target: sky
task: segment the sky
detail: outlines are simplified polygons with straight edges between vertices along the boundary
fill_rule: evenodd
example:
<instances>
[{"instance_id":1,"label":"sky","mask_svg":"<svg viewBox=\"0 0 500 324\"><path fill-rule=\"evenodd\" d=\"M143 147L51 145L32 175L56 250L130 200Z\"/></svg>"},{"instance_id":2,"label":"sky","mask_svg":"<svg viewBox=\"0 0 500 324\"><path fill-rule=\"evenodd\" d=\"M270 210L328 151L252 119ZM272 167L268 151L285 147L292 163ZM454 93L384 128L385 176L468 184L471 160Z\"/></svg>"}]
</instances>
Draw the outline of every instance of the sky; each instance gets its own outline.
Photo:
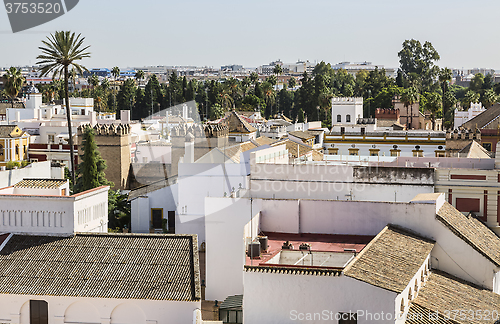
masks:
<instances>
[{"instance_id":1,"label":"sky","mask_svg":"<svg viewBox=\"0 0 500 324\"><path fill-rule=\"evenodd\" d=\"M125 67L159 65L187 65L220 67L221 65L240 64L246 67L256 67L279 59L288 64L298 60L323 61L334 64L344 61L355 62L367 61L395 68L399 66L398 52L406 38L431 42L442 58L437 65L460 69L477 67L499 69L500 31L496 26L495 18L500 11L500 1L496 0L320 0L211 0L156 1L148 0L135 1L125 0L80 0L75 8L57 19L26 31L13 34L5 10L0 9L0 67L35 64L42 40L56 30L69 30L83 34L93 56L81 62L88 67Z\"/></svg>"}]
</instances>

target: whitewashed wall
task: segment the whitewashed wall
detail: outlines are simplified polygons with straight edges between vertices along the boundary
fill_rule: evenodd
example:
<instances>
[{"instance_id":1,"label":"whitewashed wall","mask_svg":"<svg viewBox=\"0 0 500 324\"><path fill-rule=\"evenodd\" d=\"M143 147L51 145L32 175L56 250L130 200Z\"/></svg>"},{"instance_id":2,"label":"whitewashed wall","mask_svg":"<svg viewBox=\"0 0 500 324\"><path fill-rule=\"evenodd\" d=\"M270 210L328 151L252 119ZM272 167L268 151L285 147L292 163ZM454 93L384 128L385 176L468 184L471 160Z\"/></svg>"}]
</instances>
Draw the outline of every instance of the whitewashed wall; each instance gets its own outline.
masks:
<instances>
[{"instance_id":1,"label":"whitewashed wall","mask_svg":"<svg viewBox=\"0 0 500 324\"><path fill-rule=\"evenodd\" d=\"M391 201L408 202L419 193L434 193L434 180L425 169L421 172L417 169L398 169L379 167L371 167L370 176L360 168L355 168L351 166L333 165L285 165L263 164L252 164L251 183L251 193L253 197L284 199L325 199L375 201ZM361 171L355 173L355 169Z\"/></svg>"},{"instance_id":2,"label":"whitewashed wall","mask_svg":"<svg viewBox=\"0 0 500 324\"><path fill-rule=\"evenodd\" d=\"M44 300L48 302L49 316L49 323L60 324L66 323L107 324L148 324L155 323L159 324L186 323L191 323L194 310L201 307L201 302L189 302L167 301L122 299L107 299L53 296L7 295L0 295L0 320L9 320L11 324L29 324L29 300Z\"/></svg>"},{"instance_id":3,"label":"whitewashed wall","mask_svg":"<svg viewBox=\"0 0 500 324\"><path fill-rule=\"evenodd\" d=\"M260 204L256 203L251 204L249 199L225 198L206 198L205 203L207 216L205 220L206 228L206 287L205 296L207 300L224 300L227 296L239 294L243 294L243 269L245 261L245 237L250 234L250 224L251 220L259 216ZM252 222L252 235L254 239L259 230L256 227L258 220Z\"/></svg>"},{"instance_id":4,"label":"whitewashed wall","mask_svg":"<svg viewBox=\"0 0 500 324\"><path fill-rule=\"evenodd\" d=\"M34 178L41 179L43 178L48 179L52 178L51 175L51 161L46 161L44 162L39 162L33 163L25 168L12 170L0 171L0 188L11 186L24 179L25 178Z\"/></svg>"},{"instance_id":5,"label":"whitewashed wall","mask_svg":"<svg viewBox=\"0 0 500 324\"><path fill-rule=\"evenodd\" d=\"M245 288L243 304L245 324L318 323L338 323L333 316L340 312L358 312L358 323L394 323L394 302L397 294L345 276L336 277L324 276L244 272L244 284ZM391 314L393 320L385 320L375 321L367 316L362 316L358 310L362 310L366 313L377 314ZM312 314L313 318L315 313L320 315L318 320L305 320L307 314Z\"/></svg>"},{"instance_id":6,"label":"whitewashed wall","mask_svg":"<svg viewBox=\"0 0 500 324\"><path fill-rule=\"evenodd\" d=\"M163 208L163 215L165 219L168 217L168 211L175 211L177 207L176 204L178 192L178 183L148 193L131 201L131 231L134 233L149 233L151 217L151 208Z\"/></svg>"},{"instance_id":7,"label":"whitewashed wall","mask_svg":"<svg viewBox=\"0 0 500 324\"><path fill-rule=\"evenodd\" d=\"M279 232L288 232L295 227L302 233L365 235L376 235L388 224L393 224L408 228L420 234L437 242L431 254L431 266L463 279L493 290L493 276L500 269L472 247L453 233L443 224L436 219L436 204L426 203L355 202L349 201L307 200L300 200L300 204L296 204L297 208L293 211L291 201L275 200L263 200L261 203L262 231ZM281 208L287 209L286 213L281 213ZM259 199L254 199L257 204ZM285 230L283 224L287 224Z\"/></svg>"},{"instance_id":8,"label":"whitewashed wall","mask_svg":"<svg viewBox=\"0 0 500 324\"><path fill-rule=\"evenodd\" d=\"M229 196L234 187L237 191L241 183L242 188L248 188L247 177L242 168L241 164L213 164L191 163L179 163L178 192L177 208L176 223L176 233L185 234L197 234L199 244L205 241L205 222L206 208L204 202L205 197L224 197L224 193Z\"/></svg>"},{"instance_id":9,"label":"whitewashed wall","mask_svg":"<svg viewBox=\"0 0 500 324\"><path fill-rule=\"evenodd\" d=\"M0 232L39 235L71 235L77 232L107 232L107 194L110 187L105 187L100 189L96 189L73 196L40 196L0 195Z\"/></svg>"}]
</instances>

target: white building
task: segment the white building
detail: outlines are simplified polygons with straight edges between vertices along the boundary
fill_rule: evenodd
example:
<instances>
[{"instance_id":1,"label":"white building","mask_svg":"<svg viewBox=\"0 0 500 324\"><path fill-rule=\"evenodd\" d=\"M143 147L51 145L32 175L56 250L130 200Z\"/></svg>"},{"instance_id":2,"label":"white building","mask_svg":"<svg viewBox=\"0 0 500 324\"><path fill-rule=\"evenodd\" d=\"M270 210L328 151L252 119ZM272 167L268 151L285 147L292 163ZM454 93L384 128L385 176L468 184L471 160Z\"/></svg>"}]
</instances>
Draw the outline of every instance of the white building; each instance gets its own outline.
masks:
<instances>
[{"instance_id":1,"label":"white building","mask_svg":"<svg viewBox=\"0 0 500 324\"><path fill-rule=\"evenodd\" d=\"M130 324L204 323L193 320L201 307L201 292L196 235L158 235L87 233L82 233L67 237L16 235L0 235L0 321L13 324L54 323Z\"/></svg>"},{"instance_id":2,"label":"white building","mask_svg":"<svg viewBox=\"0 0 500 324\"><path fill-rule=\"evenodd\" d=\"M337 201L332 200L233 198L206 198L207 252L206 295L208 299L223 299L227 296L243 294L245 323L280 323L294 320L291 316L305 316L295 320L306 320L309 312L309 323L321 323L325 318L314 315L328 309L328 314L357 313L358 323L373 323L373 318L366 317L368 313L377 314L384 323L405 323L405 316L419 306L431 311L443 311L452 306L466 305L475 310L482 306L491 311L500 307L500 259L497 252L500 248L500 239L475 218L463 215L446 202L443 194L422 194L407 203ZM256 240L259 232L269 236L268 248L257 260L244 255L248 243ZM431 296L437 291L455 291L461 298L454 298L438 294L439 302L425 304L426 296ZM292 243L291 251L282 247L282 243ZM482 293L485 304L475 302ZM382 312L391 315L390 319L380 317ZM375 237L367 246L367 237ZM484 290L466 288L482 286ZM349 259L353 252L358 255L353 259ZM300 249L298 244L309 243Z\"/></svg>"},{"instance_id":3,"label":"white building","mask_svg":"<svg viewBox=\"0 0 500 324\"><path fill-rule=\"evenodd\" d=\"M458 109L455 109L454 116L454 129L457 129L463 124L480 114L486 110L487 109L483 107L481 103L472 103L471 102L470 107L467 111L458 111Z\"/></svg>"},{"instance_id":4,"label":"white building","mask_svg":"<svg viewBox=\"0 0 500 324\"><path fill-rule=\"evenodd\" d=\"M108 186L100 187L73 195L69 195L69 180L55 179L25 179L12 186L0 189L0 233L20 233L32 235L73 235L77 232L107 232L108 224Z\"/></svg>"},{"instance_id":5,"label":"white building","mask_svg":"<svg viewBox=\"0 0 500 324\"><path fill-rule=\"evenodd\" d=\"M363 98L359 97L333 97L332 100L332 126L339 124L356 125L358 118L363 118Z\"/></svg>"}]
</instances>

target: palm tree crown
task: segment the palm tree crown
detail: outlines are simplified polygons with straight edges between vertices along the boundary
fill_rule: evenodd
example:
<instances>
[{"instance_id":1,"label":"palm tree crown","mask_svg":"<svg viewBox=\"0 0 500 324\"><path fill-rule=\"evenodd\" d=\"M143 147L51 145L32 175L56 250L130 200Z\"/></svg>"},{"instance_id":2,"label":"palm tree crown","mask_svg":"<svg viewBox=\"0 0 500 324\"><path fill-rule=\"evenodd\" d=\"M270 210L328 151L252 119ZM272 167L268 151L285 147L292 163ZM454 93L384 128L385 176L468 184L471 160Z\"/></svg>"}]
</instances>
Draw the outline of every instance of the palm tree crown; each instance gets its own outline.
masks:
<instances>
[{"instance_id":1,"label":"palm tree crown","mask_svg":"<svg viewBox=\"0 0 500 324\"><path fill-rule=\"evenodd\" d=\"M41 42L45 45L38 48L43 52L36 59L41 60L36 63L41 65L40 71L42 76L52 73L53 77L59 76L64 78L64 83L66 107L66 111L70 149L70 158L71 172L73 183L75 183L74 150L71 126L71 112L69 104L69 93L68 89L69 71L70 66L74 68L79 74L83 74L83 70L89 71L85 67L75 62L91 56L87 49L91 46L84 46L83 43L85 39L81 34L76 34L69 31L57 31Z\"/></svg>"},{"instance_id":2,"label":"palm tree crown","mask_svg":"<svg viewBox=\"0 0 500 324\"><path fill-rule=\"evenodd\" d=\"M11 99L12 104L12 108L14 108L14 98L18 95L21 88L24 83L25 79L22 75L20 70L14 67L10 67L10 68L3 76L5 92Z\"/></svg>"}]
</instances>

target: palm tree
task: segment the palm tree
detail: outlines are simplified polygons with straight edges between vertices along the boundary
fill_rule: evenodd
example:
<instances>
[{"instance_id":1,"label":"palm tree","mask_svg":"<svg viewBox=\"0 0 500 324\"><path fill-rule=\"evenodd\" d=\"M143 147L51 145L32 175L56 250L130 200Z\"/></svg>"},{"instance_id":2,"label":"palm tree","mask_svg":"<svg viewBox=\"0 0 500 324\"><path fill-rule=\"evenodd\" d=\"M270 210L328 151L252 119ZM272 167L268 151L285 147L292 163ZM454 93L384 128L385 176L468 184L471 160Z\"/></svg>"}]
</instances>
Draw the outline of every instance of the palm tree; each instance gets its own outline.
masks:
<instances>
[{"instance_id":1,"label":"palm tree","mask_svg":"<svg viewBox=\"0 0 500 324\"><path fill-rule=\"evenodd\" d=\"M273 72L276 76L277 83L278 83L278 79L279 75L281 75L283 72L282 66L278 64L276 64L273 70Z\"/></svg>"},{"instance_id":2,"label":"palm tree","mask_svg":"<svg viewBox=\"0 0 500 324\"><path fill-rule=\"evenodd\" d=\"M76 89L76 84L77 72L73 67L70 71L70 75L69 75L73 86L73 90L75 93Z\"/></svg>"},{"instance_id":3,"label":"palm tree","mask_svg":"<svg viewBox=\"0 0 500 324\"><path fill-rule=\"evenodd\" d=\"M410 87L403 92L401 96L401 101L404 105L408 113L408 109L409 105L411 107L410 112L410 123L409 127L413 126L413 105L418 99L418 93L416 88L414 87Z\"/></svg>"},{"instance_id":4,"label":"palm tree","mask_svg":"<svg viewBox=\"0 0 500 324\"><path fill-rule=\"evenodd\" d=\"M116 65L114 68L113 66L111 73L113 76L115 80L120 76L120 70Z\"/></svg>"},{"instance_id":5,"label":"palm tree","mask_svg":"<svg viewBox=\"0 0 500 324\"><path fill-rule=\"evenodd\" d=\"M448 90L448 84L452 79L452 71L448 68L444 68L439 71L439 81L441 84L442 89L443 93L442 100L443 100L442 104L443 110L443 125L445 124L446 120L448 107L445 104L445 94Z\"/></svg>"},{"instance_id":6,"label":"palm tree","mask_svg":"<svg viewBox=\"0 0 500 324\"><path fill-rule=\"evenodd\" d=\"M25 79L21 74L21 70L14 67L10 67L10 69L3 75L4 85L5 90L7 95L11 98L12 108L14 108L14 98L16 98L24 83Z\"/></svg>"},{"instance_id":7,"label":"palm tree","mask_svg":"<svg viewBox=\"0 0 500 324\"><path fill-rule=\"evenodd\" d=\"M144 71L142 70L138 70L140 71L137 71L135 75L135 79L137 80L139 85L140 85L140 81L144 79L145 75Z\"/></svg>"},{"instance_id":8,"label":"palm tree","mask_svg":"<svg viewBox=\"0 0 500 324\"><path fill-rule=\"evenodd\" d=\"M69 93L68 89L69 75L69 67L71 66L79 72L79 74L83 74L83 70L89 71L85 67L75 62L91 56L87 49L91 46L82 46L85 38L69 31L58 31L48 37L42 43L47 47L38 47L43 53L36 58L41 61L35 63L42 65L40 69L42 77L50 73L64 77L64 84L66 107L66 112L70 150L70 158L71 174L73 185L75 181L74 151L71 122L71 111L69 101Z\"/></svg>"}]
</instances>

